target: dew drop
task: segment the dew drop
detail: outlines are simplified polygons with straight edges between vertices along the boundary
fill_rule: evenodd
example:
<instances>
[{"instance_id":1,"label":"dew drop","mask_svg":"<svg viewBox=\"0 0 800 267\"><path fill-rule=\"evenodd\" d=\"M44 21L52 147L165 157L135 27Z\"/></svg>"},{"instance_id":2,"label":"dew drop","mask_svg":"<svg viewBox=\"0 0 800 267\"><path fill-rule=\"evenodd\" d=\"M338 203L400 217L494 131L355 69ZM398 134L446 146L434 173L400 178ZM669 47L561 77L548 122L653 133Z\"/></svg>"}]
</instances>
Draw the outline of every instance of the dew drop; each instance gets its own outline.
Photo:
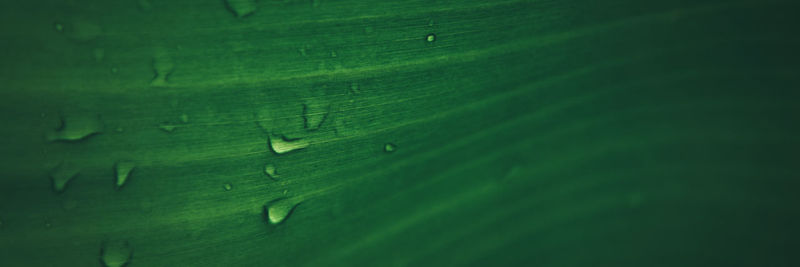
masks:
<instances>
[{"instance_id":1,"label":"dew drop","mask_svg":"<svg viewBox=\"0 0 800 267\"><path fill-rule=\"evenodd\" d=\"M436 39L436 35L432 33L431 33L426 36L426 41L429 42L434 42Z\"/></svg>"},{"instance_id":2,"label":"dew drop","mask_svg":"<svg viewBox=\"0 0 800 267\"><path fill-rule=\"evenodd\" d=\"M101 133L104 128L104 124L100 120L99 116L93 115L74 115L70 116L65 116L61 118L61 123L60 127L46 135L46 139L49 141L61 141L70 142L85 139L93 135Z\"/></svg>"},{"instance_id":3,"label":"dew drop","mask_svg":"<svg viewBox=\"0 0 800 267\"><path fill-rule=\"evenodd\" d=\"M269 177L276 180L279 178L279 175L277 174L277 170L275 165L271 163L269 163L264 166L264 173Z\"/></svg>"},{"instance_id":4,"label":"dew drop","mask_svg":"<svg viewBox=\"0 0 800 267\"><path fill-rule=\"evenodd\" d=\"M289 140L284 136L277 137L275 136L270 136L269 140L269 144L270 148L274 153L279 154L284 154L293 151L305 148L309 146L309 142L305 140L301 139L297 139Z\"/></svg>"},{"instance_id":5,"label":"dew drop","mask_svg":"<svg viewBox=\"0 0 800 267\"><path fill-rule=\"evenodd\" d=\"M180 121L183 123L188 123L189 119L187 114L182 114L180 117Z\"/></svg>"},{"instance_id":6,"label":"dew drop","mask_svg":"<svg viewBox=\"0 0 800 267\"><path fill-rule=\"evenodd\" d=\"M63 32L64 28L63 24L59 23L55 23L54 25L54 29L58 32Z\"/></svg>"},{"instance_id":7,"label":"dew drop","mask_svg":"<svg viewBox=\"0 0 800 267\"><path fill-rule=\"evenodd\" d=\"M232 184L228 183L227 183L223 185L223 187L225 191L229 191L232 190L233 186Z\"/></svg>"},{"instance_id":8,"label":"dew drop","mask_svg":"<svg viewBox=\"0 0 800 267\"><path fill-rule=\"evenodd\" d=\"M48 229L52 228L52 224L50 220L51 219L46 218L44 222L44 227Z\"/></svg>"},{"instance_id":9,"label":"dew drop","mask_svg":"<svg viewBox=\"0 0 800 267\"><path fill-rule=\"evenodd\" d=\"M229 10L234 13L235 16L241 18L249 15L253 13L257 10L257 5L255 0L226 0L226 3Z\"/></svg>"},{"instance_id":10,"label":"dew drop","mask_svg":"<svg viewBox=\"0 0 800 267\"><path fill-rule=\"evenodd\" d=\"M135 169L135 163L131 161L121 161L116 164L115 170L116 176L116 181L115 186L118 191L126 182L130 176L131 172Z\"/></svg>"},{"instance_id":11,"label":"dew drop","mask_svg":"<svg viewBox=\"0 0 800 267\"><path fill-rule=\"evenodd\" d=\"M111 68L111 73L114 74L118 73L118 68L114 67Z\"/></svg>"},{"instance_id":12,"label":"dew drop","mask_svg":"<svg viewBox=\"0 0 800 267\"><path fill-rule=\"evenodd\" d=\"M101 48L95 48L93 51L93 55L96 62L99 62L103 60L105 55L105 50Z\"/></svg>"},{"instance_id":13,"label":"dew drop","mask_svg":"<svg viewBox=\"0 0 800 267\"><path fill-rule=\"evenodd\" d=\"M177 126L171 124L165 123L163 123L158 126L160 130L162 130L169 133L169 132L173 132Z\"/></svg>"},{"instance_id":14,"label":"dew drop","mask_svg":"<svg viewBox=\"0 0 800 267\"><path fill-rule=\"evenodd\" d=\"M101 260L104 266L109 267L119 267L126 266L130 262L133 252L133 250L130 245L127 241L108 241L103 244L100 252L101 254Z\"/></svg>"},{"instance_id":15,"label":"dew drop","mask_svg":"<svg viewBox=\"0 0 800 267\"><path fill-rule=\"evenodd\" d=\"M164 48L157 48L153 57L153 67L155 76L149 85L157 87L162 86L166 86L168 77L173 71L175 66L171 56L170 56L168 51Z\"/></svg>"},{"instance_id":16,"label":"dew drop","mask_svg":"<svg viewBox=\"0 0 800 267\"><path fill-rule=\"evenodd\" d=\"M294 198L282 197L271 201L264 205L264 215L265 219L269 224L276 225L281 223L287 219L291 214L296 207L301 201Z\"/></svg>"},{"instance_id":17,"label":"dew drop","mask_svg":"<svg viewBox=\"0 0 800 267\"><path fill-rule=\"evenodd\" d=\"M384 151L387 153L391 153L395 151L397 147L394 144L390 143L386 143L384 146Z\"/></svg>"},{"instance_id":18,"label":"dew drop","mask_svg":"<svg viewBox=\"0 0 800 267\"><path fill-rule=\"evenodd\" d=\"M78 175L81 169L69 163L63 162L50 172L50 177L53 184L53 188L55 192L59 193L64 191L68 183Z\"/></svg>"}]
</instances>

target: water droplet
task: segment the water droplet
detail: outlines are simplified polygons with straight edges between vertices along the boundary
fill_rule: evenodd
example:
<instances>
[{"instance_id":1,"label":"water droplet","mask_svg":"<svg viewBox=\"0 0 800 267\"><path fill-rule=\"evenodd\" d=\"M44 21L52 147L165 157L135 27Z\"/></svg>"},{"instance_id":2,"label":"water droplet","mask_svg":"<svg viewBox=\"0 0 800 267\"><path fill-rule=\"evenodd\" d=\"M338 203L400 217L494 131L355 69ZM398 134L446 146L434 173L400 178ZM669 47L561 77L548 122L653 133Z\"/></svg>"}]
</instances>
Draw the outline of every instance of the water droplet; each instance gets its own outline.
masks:
<instances>
[{"instance_id":1,"label":"water droplet","mask_svg":"<svg viewBox=\"0 0 800 267\"><path fill-rule=\"evenodd\" d=\"M429 19L428 24L428 26L434 26L434 20L433 19Z\"/></svg>"},{"instance_id":2,"label":"water droplet","mask_svg":"<svg viewBox=\"0 0 800 267\"><path fill-rule=\"evenodd\" d=\"M54 131L48 133L46 137L47 141L66 141L68 142L81 140L102 132L104 125L100 120L99 116L93 115L74 115L70 116L65 116L61 118L61 126Z\"/></svg>"},{"instance_id":3,"label":"water droplet","mask_svg":"<svg viewBox=\"0 0 800 267\"><path fill-rule=\"evenodd\" d=\"M116 176L116 181L115 185L117 190L118 190L125 184L131 173L135 167L135 163L131 161L121 161L116 164L115 170Z\"/></svg>"},{"instance_id":4,"label":"water droplet","mask_svg":"<svg viewBox=\"0 0 800 267\"><path fill-rule=\"evenodd\" d=\"M223 188L226 190L224 191L228 191L232 190L233 186L232 184L228 183L227 183L223 185Z\"/></svg>"},{"instance_id":5,"label":"water droplet","mask_svg":"<svg viewBox=\"0 0 800 267\"><path fill-rule=\"evenodd\" d=\"M390 143L386 143L384 146L384 151L388 153L391 153L395 151L397 147L394 144Z\"/></svg>"},{"instance_id":6,"label":"water droplet","mask_svg":"<svg viewBox=\"0 0 800 267\"><path fill-rule=\"evenodd\" d=\"M56 168L51 171L50 177L52 181L54 191L59 192L57 193L63 192L69 182L80 173L80 168L79 168L72 164L64 162L61 162Z\"/></svg>"},{"instance_id":7,"label":"water droplet","mask_svg":"<svg viewBox=\"0 0 800 267\"><path fill-rule=\"evenodd\" d=\"M85 42L90 41L95 39L102 34L102 28L98 25L94 23L88 21L82 20L76 20L70 24L71 27L64 28L64 31L67 37L75 41L81 42Z\"/></svg>"},{"instance_id":8,"label":"water droplet","mask_svg":"<svg viewBox=\"0 0 800 267\"><path fill-rule=\"evenodd\" d=\"M104 59L105 51L104 49L100 48L95 48L93 51L93 55L96 62L99 62L103 60Z\"/></svg>"},{"instance_id":9,"label":"water droplet","mask_svg":"<svg viewBox=\"0 0 800 267\"><path fill-rule=\"evenodd\" d=\"M101 253L101 260L105 267L120 267L124 266L128 264L133 254L133 250L130 245L127 241L106 241L102 246L100 253Z\"/></svg>"},{"instance_id":10,"label":"water droplet","mask_svg":"<svg viewBox=\"0 0 800 267\"><path fill-rule=\"evenodd\" d=\"M166 86L168 77L173 71L175 66L173 61L166 48L157 48L153 57L153 67L155 74L155 76L151 82L150 86Z\"/></svg>"},{"instance_id":11,"label":"water droplet","mask_svg":"<svg viewBox=\"0 0 800 267\"><path fill-rule=\"evenodd\" d=\"M337 53L335 51L331 51L330 53L330 57L334 58L337 57Z\"/></svg>"},{"instance_id":12,"label":"water droplet","mask_svg":"<svg viewBox=\"0 0 800 267\"><path fill-rule=\"evenodd\" d=\"M111 73L115 74L118 73L118 68L114 67L111 68Z\"/></svg>"},{"instance_id":13,"label":"water droplet","mask_svg":"<svg viewBox=\"0 0 800 267\"><path fill-rule=\"evenodd\" d=\"M426 41L429 42L434 42L436 39L436 35L432 33L431 33L426 36Z\"/></svg>"},{"instance_id":14,"label":"water droplet","mask_svg":"<svg viewBox=\"0 0 800 267\"><path fill-rule=\"evenodd\" d=\"M139 9L142 11L149 11L152 7L152 5L149 0L139 0L137 1Z\"/></svg>"},{"instance_id":15,"label":"water droplet","mask_svg":"<svg viewBox=\"0 0 800 267\"><path fill-rule=\"evenodd\" d=\"M125 130L121 127L117 127L115 130L116 132L120 132L120 133L124 131Z\"/></svg>"},{"instance_id":16,"label":"water droplet","mask_svg":"<svg viewBox=\"0 0 800 267\"><path fill-rule=\"evenodd\" d=\"M188 123L189 119L187 114L182 114L180 117L180 121L183 123Z\"/></svg>"},{"instance_id":17,"label":"water droplet","mask_svg":"<svg viewBox=\"0 0 800 267\"><path fill-rule=\"evenodd\" d=\"M45 218L44 225L44 227L48 229L51 228L52 228L52 224L50 220L51 219Z\"/></svg>"},{"instance_id":18,"label":"water droplet","mask_svg":"<svg viewBox=\"0 0 800 267\"><path fill-rule=\"evenodd\" d=\"M177 126L166 123L163 123L159 125L159 129L160 129L166 132L170 132L174 131Z\"/></svg>"},{"instance_id":19,"label":"water droplet","mask_svg":"<svg viewBox=\"0 0 800 267\"><path fill-rule=\"evenodd\" d=\"M226 0L227 7L231 11L239 18L244 17L253 13L257 10L257 4L255 0Z\"/></svg>"},{"instance_id":20,"label":"water droplet","mask_svg":"<svg viewBox=\"0 0 800 267\"><path fill-rule=\"evenodd\" d=\"M277 174L277 170L274 164L270 163L269 163L264 166L264 173L269 177L273 179L275 179L279 178L279 175Z\"/></svg>"},{"instance_id":21,"label":"water droplet","mask_svg":"<svg viewBox=\"0 0 800 267\"><path fill-rule=\"evenodd\" d=\"M63 24L59 23L55 23L54 25L54 29L58 32L63 32L64 28Z\"/></svg>"},{"instance_id":22,"label":"water droplet","mask_svg":"<svg viewBox=\"0 0 800 267\"><path fill-rule=\"evenodd\" d=\"M290 198L282 197L271 201L264 205L264 214L265 220L269 223L273 225L277 225L286 220L291 214L296 207L301 201L294 198Z\"/></svg>"},{"instance_id":23,"label":"water droplet","mask_svg":"<svg viewBox=\"0 0 800 267\"><path fill-rule=\"evenodd\" d=\"M305 148L309 146L309 142L302 139L297 139L289 140L284 136L277 137L275 136L270 136L269 140L269 144L270 148L274 153L279 154L284 154L292 151L301 149Z\"/></svg>"}]
</instances>

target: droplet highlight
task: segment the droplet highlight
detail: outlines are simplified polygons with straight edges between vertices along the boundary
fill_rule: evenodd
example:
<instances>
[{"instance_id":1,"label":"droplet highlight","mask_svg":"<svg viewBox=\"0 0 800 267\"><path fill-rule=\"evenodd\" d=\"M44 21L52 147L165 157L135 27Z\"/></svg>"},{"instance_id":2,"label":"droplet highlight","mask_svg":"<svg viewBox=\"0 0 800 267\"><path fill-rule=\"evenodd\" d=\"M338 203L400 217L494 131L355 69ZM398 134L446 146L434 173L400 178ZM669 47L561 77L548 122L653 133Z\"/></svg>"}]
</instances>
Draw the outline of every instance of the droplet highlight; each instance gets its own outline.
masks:
<instances>
[{"instance_id":1,"label":"droplet highlight","mask_svg":"<svg viewBox=\"0 0 800 267\"><path fill-rule=\"evenodd\" d=\"M118 191L122 186L124 186L126 182L129 178L131 173L136 166L134 162L130 161L121 161L116 164L115 169L116 178L115 187Z\"/></svg>"},{"instance_id":2,"label":"droplet highlight","mask_svg":"<svg viewBox=\"0 0 800 267\"><path fill-rule=\"evenodd\" d=\"M104 266L109 267L119 267L126 266L130 262L133 253L133 249L127 241L108 241L103 244L101 251L101 260Z\"/></svg>"},{"instance_id":3,"label":"droplet highlight","mask_svg":"<svg viewBox=\"0 0 800 267\"><path fill-rule=\"evenodd\" d=\"M269 146L272 151L277 154L284 154L293 151L305 148L309 146L309 142L305 140L301 139L297 139L289 140L284 136L277 137L275 136L270 136L269 141Z\"/></svg>"},{"instance_id":4,"label":"droplet highlight","mask_svg":"<svg viewBox=\"0 0 800 267\"><path fill-rule=\"evenodd\" d=\"M271 201L264 205L264 217L266 221L270 224L275 225L279 224L286 220L300 203L299 199L282 197Z\"/></svg>"}]
</instances>

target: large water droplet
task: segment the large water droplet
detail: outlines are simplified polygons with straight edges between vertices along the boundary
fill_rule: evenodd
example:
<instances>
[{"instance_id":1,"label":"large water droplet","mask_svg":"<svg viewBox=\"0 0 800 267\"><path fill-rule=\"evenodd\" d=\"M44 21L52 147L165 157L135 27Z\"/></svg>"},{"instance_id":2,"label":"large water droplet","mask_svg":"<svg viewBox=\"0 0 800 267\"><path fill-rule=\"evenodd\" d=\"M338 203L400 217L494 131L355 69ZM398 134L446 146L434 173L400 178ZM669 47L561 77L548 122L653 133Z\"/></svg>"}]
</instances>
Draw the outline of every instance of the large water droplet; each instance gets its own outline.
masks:
<instances>
[{"instance_id":1,"label":"large water droplet","mask_svg":"<svg viewBox=\"0 0 800 267\"><path fill-rule=\"evenodd\" d=\"M80 169L74 165L66 162L63 162L56 167L56 168L52 170L50 175L53 185L53 190L59 193L63 192L69 182L80 173Z\"/></svg>"},{"instance_id":2,"label":"large water droplet","mask_svg":"<svg viewBox=\"0 0 800 267\"><path fill-rule=\"evenodd\" d=\"M103 244L101 251L101 260L105 267L119 267L126 266L129 262L133 254L133 250L130 245L127 241L108 241Z\"/></svg>"},{"instance_id":3,"label":"large water droplet","mask_svg":"<svg viewBox=\"0 0 800 267\"><path fill-rule=\"evenodd\" d=\"M227 8L232 12L239 18L244 17L253 13L257 10L257 5L256 0L226 0Z\"/></svg>"},{"instance_id":4,"label":"large water droplet","mask_svg":"<svg viewBox=\"0 0 800 267\"><path fill-rule=\"evenodd\" d=\"M274 153L279 154L284 154L292 151L301 149L305 148L309 146L309 142L305 140L301 139L296 139L290 140L283 136L278 137L274 136L270 136L269 140L269 144L270 148Z\"/></svg>"},{"instance_id":5,"label":"large water droplet","mask_svg":"<svg viewBox=\"0 0 800 267\"><path fill-rule=\"evenodd\" d=\"M153 57L153 67L155 76L151 82L150 86L166 86L168 77L173 71L175 66L171 56L170 56L168 51L164 48L157 48Z\"/></svg>"},{"instance_id":6,"label":"large water droplet","mask_svg":"<svg viewBox=\"0 0 800 267\"><path fill-rule=\"evenodd\" d=\"M279 176L277 173L276 165L269 163L264 166L264 173L269 177L276 180L280 177Z\"/></svg>"},{"instance_id":7,"label":"large water droplet","mask_svg":"<svg viewBox=\"0 0 800 267\"><path fill-rule=\"evenodd\" d=\"M115 172L116 174L116 181L115 185L117 190L118 190L125 184L131 173L135 167L135 163L131 161L121 161L116 164Z\"/></svg>"},{"instance_id":8,"label":"large water droplet","mask_svg":"<svg viewBox=\"0 0 800 267\"><path fill-rule=\"evenodd\" d=\"M49 141L77 141L88 138L93 135L101 133L105 127L98 115L71 115L62 117L60 127L46 135L46 139Z\"/></svg>"},{"instance_id":9,"label":"large water droplet","mask_svg":"<svg viewBox=\"0 0 800 267\"><path fill-rule=\"evenodd\" d=\"M386 143L384 146L384 151L388 153L391 153L395 151L397 147L394 144L390 143Z\"/></svg>"},{"instance_id":10,"label":"large water droplet","mask_svg":"<svg viewBox=\"0 0 800 267\"><path fill-rule=\"evenodd\" d=\"M271 201L264 205L264 214L265 220L269 223L273 225L277 225L286 220L291 214L296 207L301 202L299 199L282 197Z\"/></svg>"}]
</instances>

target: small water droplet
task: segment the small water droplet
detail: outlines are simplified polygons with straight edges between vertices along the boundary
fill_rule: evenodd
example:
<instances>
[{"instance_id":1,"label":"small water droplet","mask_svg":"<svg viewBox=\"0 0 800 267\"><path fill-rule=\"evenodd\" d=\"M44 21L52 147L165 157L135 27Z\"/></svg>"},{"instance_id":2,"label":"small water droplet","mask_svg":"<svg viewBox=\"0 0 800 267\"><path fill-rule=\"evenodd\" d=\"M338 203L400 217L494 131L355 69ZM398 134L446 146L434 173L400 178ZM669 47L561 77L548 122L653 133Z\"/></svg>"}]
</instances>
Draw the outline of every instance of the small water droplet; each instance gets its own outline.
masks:
<instances>
[{"instance_id":1,"label":"small water droplet","mask_svg":"<svg viewBox=\"0 0 800 267\"><path fill-rule=\"evenodd\" d=\"M180 121L183 123L188 123L189 119L188 115L186 114L182 114L180 117Z\"/></svg>"},{"instance_id":2,"label":"small water droplet","mask_svg":"<svg viewBox=\"0 0 800 267\"><path fill-rule=\"evenodd\" d=\"M135 163L131 161L121 161L116 164L115 170L116 176L116 181L115 186L118 191L126 182L130 176L131 172L135 169Z\"/></svg>"},{"instance_id":3,"label":"small water droplet","mask_svg":"<svg viewBox=\"0 0 800 267\"><path fill-rule=\"evenodd\" d=\"M111 68L111 73L114 74L118 73L118 68L114 67Z\"/></svg>"},{"instance_id":4,"label":"small water droplet","mask_svg":"<svg viewBox=\"0 0 800 267\"><path fill-rule=\"evenodd\" d=\"M224 191L228 191L232 190L233 186L231 183L227 183L223 185L223 188L226 190Z\"/></svg>"},{"instance_id":5,"label":"small water droplet","mask_svg":"<svg viewBox=\"0 0 800 267\"><path fill-rule=\"evenodd\" d=\"M274 153L279 154L284 154L293 151L305 148L309 146L309 142L305 140L301 139L297 139L289 140L284 136L277 137L275 136L270 136L269 140L269 144L270 148Z\"/></svg>"},{"instance_id":6,"label":"small water droplet","mask_svg":"<svg viewBox=\"0 0 800 267\"><path fill-rule=\"evenodd\" d=\"M436 35L432 33L431 33L426 36L426 41L429 42L434 42L436 39Z\"/></svg>"},{"instance_id":7,"label":"small water droplet","mask_svg":"<svg viewBox=\"0 0 800 267\"><path fill-rule=\"evenodd\" d=\"M168 77L173 71L175 67L173 60L166 48L157 48L153 57L153 67L155 75L153 79L150 84L152 86L166 86Z\"/></svg>"},{"instance_id":8,"label":"small water droplet","mask_svg":"<svg viewBox=\"0 0 800 267\"><path fill-rule=\"evenodd\" d=\"M65 200L62 204L62 207L66 210L71 210L76 208L78 203L76 200L72 199L67 199L69 200Z\"/></svg>"},{"instance_id":9,"label":"small water droplet","mask_svg":"<svg viewBox=\"0 0 800 267\"><path fill-rule=\"evenodd\" d=\"M433 19L429 19L428 24L428 26L434 26L434 20Z\"/></svg>"},{"instance_id":10,"label":"small water droplet","mask_svg":"<svg viewBox=\"0 0 800 267\"><path fill-rule=\"evenodd\" d=\"M291 214L296 207L301 201L294 198L290 198L282 197L271 201L264 205L264 216L266 221L270 224L275 225L279 224L287 219Z\"/></svg>"},{"instance_id":11,"label":"small water droplet","mask_svg":"<svg viewBox=\"0 0 800 267\"><path fill-rule=\"evenodd\" d=\"M330 57L334 58L337 57L337 53L335 51L331 51L330 53Z\"/></svg>"},{"instance_id":12,"label":"small water droplet","mask_svg":"<svg viewBox=\"0 0 800 267\"><path fill-rule=\"evenodd\" d=\"M105 55L105 50L101 48L95 48L93 51L93 55L96 62L99 62L103 60Z\"/></svg>"},{"instance_id":13,"label":"small water droplet","mask_svg":"<svg viewBox=\"0 0 800 267\"><path fill-rule=\"evenodd\" d=\"M79 19L71 23L69 27L65 27L64 31L67 37L75 41L80 42L87 42L95 39L101 35L103 30L100 26L94 23L87 21Z\"/></svg>"},{"instance_id":14,"label":"small water droplet","mask_svg":"<svg viewBox=\"0 0 800 267\"><path fill-rule=\"evenodd\" d=\"M226 0L226 3L229 10L234 13L235 16L241 18L249 15L253 13L257 10L257 4L255 0Z\"/></svg>"},{"instance_id":15,"label":"small water droplet","mask_svg":"<svg viewBox=\"0 0 800 267\"><path fill-rule=\"evenodd\" d=\"M105 267L119 267L126 266L129 262L132 257L133 251L130 245L127 241L107 241L103 243L100 253L101 260Z\"/></svg>"},{"instance_id":16,"label":"small water droplet","mask_svg":"<svg viewBox=\"0 0 800 267\"><path fill-rule=\"evenodd\" d=\"M72 164L64 162L62 162L51 171L50 177L52 181L54 191L58 193L63 192L69 182L79 174L80 169Z\"/></svg>"},{"instance_id":17,"label":"small water droplet","mask_svg":"<svg viewBox=\"0 0 800 267\"><path fill-rule=\"evenodd\" d=\"M264 166L264 173L269 177L276 180L279 178L279 175L277 174L277 170L275 165L271 163L269 163Z\"/></svg>"},{"instance_id":18,"label":"small water droplet","mask_svg":"<svg viewBox=\"0 0 800 267\"><path fill-rule=\"evenodd\" d=\"M125 130L121 127L117 127L115 130L116 132L120 132L120 133L124 131Z\"/></svg>"},{"instance_id":19,"label":"small water droplet","mask_svg":"<svg viewBox=\"0 0 800 267\"><path fill-rule=\"evenodd\" d=\"M64 28L63 24L59 23L55 23L54 25L54 29L58 32L63 32Z\"/></svg>"},{"instance_id":20,"label":"small water droplet","mask_svg":"<svg viewBox=\"0 0 800 267\"><path fill-rule=\"evenodd\" d=\"M52 224L49 218L45 218L44 225L44 227L48 229L52 228Z\"/></svg>"},{"instance_id":21,"label":"small water droplet","mask_svg":"<svg viewBox=\"0 0 800 267\"><path fill-rule=\"evenodd\" d=\"M177 126L166 123L163 123L159 125L159 129L160 129L166 132L170 132L174 131Z\"/></svg>"},{"instance_id":22,"label":"small water droplet","mask_svg":"<svg viewBox=\"0 0 800 267\"><path fill-rule=\"evenodd\" d=\"M83 140L93 135L101 133L104 128L104 125L98 116L94 115L72 115L70 116L63 116L61 119L61 126L54 131L48 133L46 137L47 141L64 141L69 142Z\"/></svg>"},{"instance_id":23,"label":"small water droplet","mask_svg":"<svg viewBox=\"0 0 800 267\"><path fill-rule=\"evenodd\" d=\"M384 151L387 153L391 153L395 151L397 147L394 144L390 143L386 143L384 146Z\"/></svg>"},{"instance_id":24,"label":"small water droplet","mask_svg":"<svg viewBox=\"0 0 800 267\"><path fill-rule=\"evenodd\" d=\"M149 0L139 0L137 1L139 9L142 11L149 11L152 7L152 5Z\"/></svg>"}]
</instances>

